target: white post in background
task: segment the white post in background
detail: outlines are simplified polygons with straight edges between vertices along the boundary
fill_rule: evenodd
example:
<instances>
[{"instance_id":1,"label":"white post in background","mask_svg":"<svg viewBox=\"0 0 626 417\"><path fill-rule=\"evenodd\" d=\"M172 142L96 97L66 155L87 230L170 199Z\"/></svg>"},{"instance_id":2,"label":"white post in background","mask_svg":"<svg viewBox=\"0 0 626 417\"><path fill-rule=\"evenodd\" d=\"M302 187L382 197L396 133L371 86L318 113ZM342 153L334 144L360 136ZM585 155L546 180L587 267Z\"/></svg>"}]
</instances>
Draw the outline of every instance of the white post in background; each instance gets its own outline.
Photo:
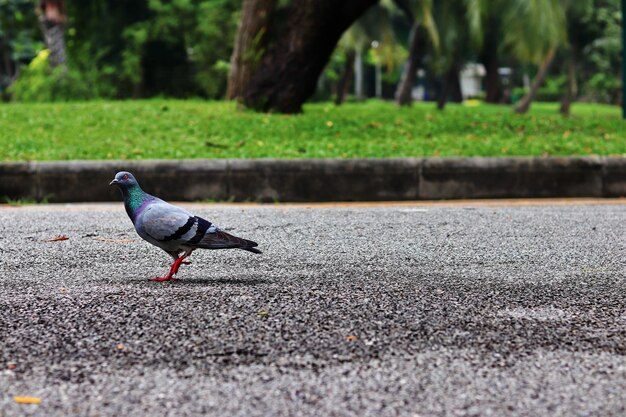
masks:
<instances>
[{"instance_id":1,"label":"white post in background","mask_svg":"<svg viewBox=\"0 0 626 417\"><path fill-rule=\"evenodd\" d=\"M380 45L378 41L374 40L371 44L371 46L374 50L376 58L375 67L375 94L376 98L382 98L382 72L379 53L378 49Z\"/></svg>"},{"instance_id":2,"label":"white post in background","mask_svg":"<svg viewBox=\"0 0 626 417\"><path fill-rule=\"evenodd\" d=\"M364 98L363 89L363 60L361 48L357 48L354 60L355 60L354 66L355 88L355 95L357 100L361 102Z\"/></svg>"}]
</instances>

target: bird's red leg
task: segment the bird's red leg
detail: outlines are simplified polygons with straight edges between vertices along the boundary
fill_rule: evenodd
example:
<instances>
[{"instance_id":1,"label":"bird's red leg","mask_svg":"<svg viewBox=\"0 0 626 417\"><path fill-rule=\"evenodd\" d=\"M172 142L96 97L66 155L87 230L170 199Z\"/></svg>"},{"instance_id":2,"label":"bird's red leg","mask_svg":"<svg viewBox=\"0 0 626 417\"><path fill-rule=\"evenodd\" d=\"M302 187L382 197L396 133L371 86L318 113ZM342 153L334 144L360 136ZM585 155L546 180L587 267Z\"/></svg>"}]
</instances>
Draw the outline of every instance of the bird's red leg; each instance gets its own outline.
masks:
<instances>
[{"instance_id":1,"label":"bird's red leg","mask_svg":"<svg viewBox=\"0 0 626 417\"><path fill-rule=\"evenodd\" d=\"M183 255L177 259L172 266L172 269L170 270L170 274L173 275L177 273L179 269L181 264L189 264L189 262L183 262L183 261L187 256L188 255Z\"/></svg>"},{"instance_id":2,"label":"bird's red leg","mask_svg":"<svg viewBox=\"0 0 626 417\"><path fill-rule=\"evenodd\" d=\"M189 262L183 262L183 261L187 256L188 255L183 255L175 260L170 269L169 273L164 277L151 278L150 280L152 281L156 281L161 282L171 280L175 280L174 276L178 271L180 267L181 264L189 264Z\"/></svg>"}]
</instances>

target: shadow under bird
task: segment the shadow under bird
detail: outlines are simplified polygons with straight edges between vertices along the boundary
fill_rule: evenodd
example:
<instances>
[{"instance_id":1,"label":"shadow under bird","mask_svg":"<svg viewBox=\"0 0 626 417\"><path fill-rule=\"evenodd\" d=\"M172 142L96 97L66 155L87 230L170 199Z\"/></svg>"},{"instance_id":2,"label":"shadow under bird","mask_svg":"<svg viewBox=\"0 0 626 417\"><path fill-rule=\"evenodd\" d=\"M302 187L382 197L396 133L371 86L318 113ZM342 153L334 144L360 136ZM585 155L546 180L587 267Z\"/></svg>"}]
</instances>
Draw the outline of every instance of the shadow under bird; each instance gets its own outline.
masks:
<instances>
[{"instance_id":1,"label":"shadow under bird","mask_svg":"<svg viewBox=\"0 0 626 417\"><path fill-rule=\"evenodd\" d=\"M117 186L122 194L126 211L140 237L168 253L174 260L167 275L163 277L152 278L153 281L163 281L174 280L181 264L190 264L184 261L195 249L240 249L255 253L261 253L256 242L231 235L221 230L214 224L181 208L172 205L143 191L134 176L129 172L122 171L117 173L115 178L108 184Z\"/></svg>"}]
</instances>

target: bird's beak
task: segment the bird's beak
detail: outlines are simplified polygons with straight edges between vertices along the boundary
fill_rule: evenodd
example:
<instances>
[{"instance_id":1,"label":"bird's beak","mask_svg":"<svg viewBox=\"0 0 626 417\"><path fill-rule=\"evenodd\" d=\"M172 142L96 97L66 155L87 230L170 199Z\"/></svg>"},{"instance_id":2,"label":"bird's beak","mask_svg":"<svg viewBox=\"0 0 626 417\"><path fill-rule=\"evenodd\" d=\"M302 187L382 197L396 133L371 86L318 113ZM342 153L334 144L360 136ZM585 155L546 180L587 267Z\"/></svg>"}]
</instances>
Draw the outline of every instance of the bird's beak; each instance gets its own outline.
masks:
<instances>
[{"instance_id":1,"label":"bird's beak","mask_svg":"<svg viewBox=\"0 0 626 417\"><path fill-rule=\"evenodd\" d=\"M118 184L118 180L117 179L113 179L109 184L109 186Z\"/></svg>"}]
</instances>

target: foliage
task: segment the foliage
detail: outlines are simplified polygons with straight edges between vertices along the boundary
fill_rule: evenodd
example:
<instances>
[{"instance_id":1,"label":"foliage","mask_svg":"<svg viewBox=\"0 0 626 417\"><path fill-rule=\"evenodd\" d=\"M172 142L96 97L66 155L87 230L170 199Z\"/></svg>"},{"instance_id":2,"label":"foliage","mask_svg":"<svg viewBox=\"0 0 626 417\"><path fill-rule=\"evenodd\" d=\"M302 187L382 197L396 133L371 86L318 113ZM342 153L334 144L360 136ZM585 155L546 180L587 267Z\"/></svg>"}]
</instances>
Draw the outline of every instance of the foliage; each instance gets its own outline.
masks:
<instances>
[{"instance_id":1,"label":"foliage","mask_svg":"<svg viewBox=\"0 0 626 417\"><path fill-rule=\"evenodd\" d=\"M611 103L617 103L621 92L621 84L620 69L623 64L621 58L621 28L623 15L620 9L619 0L594 0L593 7L588 8L583 15L579 29L582 27L586 28L587 36L586 44L582 52L584 63L582 78L584 81L583 90L589 99Z\"/></svg>"},{"instance_id":2,"label":"foliage","mask_svg":"<svg viewBox=\"0 0 626 417\"><path fill-rule=\"evenodd\" d=\"M566 42L565 10L563 0L465 0L466 12L471 38L476 46L482 45L488 31L492 37L496 33L501 34L502 40L500 47L522 63L531 63L539 64L545 57L548 51L553 47ZM496 29L491 25L497 25Z\"/></svg>"},{"instance_id":3,"label":"foliage","mask_svg":"<svg viewBox=\"0 0 626 417\"><path fill-rule=\"evenodd\" d=\"M443 75L452 65L459 65L463 62L467 62L474 59L470 42L471 37L466 22L467 18L463 3L451 1L446 1L437 3L434 16L437 23L435 27L445 28L439 36L440 40L439 43L440 47L436 48L432 56L428 61L428 67L434 74Z\"/></svg>"},{"instance_id":4,"label":"foliage","mask_svg":"<svg viewBox=\"0 0 626 417\"><path fill-rule=\"evenodd\" d=\"M506 8L505 17L506 25L504 43L511 51L514 56L522 62L530 62L538 64L544 60L547 53L552 47L562 44L566 41L565 22L565 12L559 0L515 0Z\"/></svg>"},{"instance_id":5,"label":"foliage","mask_svg":"<svg viewBox=\"0 0 626 417\"><path fill-rule=\"evenodd\" d=\"M365 57L365 61L371 65L379 64L387 73L391 73L399 67L406 57L406 49L399 43L395 32L392 25L393 19L399 12L395 9L388 7L383 7L384 5L375 5L364 14L354 25L355 26L354 33L357 38L355 42L361 47Z\"/></svg>"},{"instance_id":6,"label":"foliage","mask_svg":"<svg viewBox=\"0 0 626 417\"><path fill-rule=\"evenodd\" d=\"M27 63L35 56L37 51L42 47L42 42L38 40L39 31L36 22L36 17L34 11L34 4L32 0L0 0L0 95L2 95L7 86L12 83L18 72L20 64Z\"/></svg>"},{"instance_id":7,"label":"foliage","mask_svg":"<svg viewBox=\"0 0 626 417\"><path fill-rule=\"evenodd\" d=\"M112 84L107 80L115 70L111 66L100 65L101 56L89 57L85 56L82 61L71 61L68 71L64 67L51 68L48 61L49 51L45 48L34 58L28 66L24 67L18 80L9 87L9 91L14 101L29 102L46 101L46 102L96 99L113 97L115 90Z\"/></svg>"},{"instance_id":8,"label":"foliage","mask_svg":"<svg viewBox=\"0 0 626 417\"><path fill-rule=\"evenodd\" d=\"M537 101L551 102L558 101L562 98L565 87L567 80L566 75L560 75L547 78L544 84L538 91L536 98Z\"/></svg>"},{"instance_id":9,"label":"foliage","mask_svg":"<svg viewBox=\"0 0 626 417\"><path fill-rule=\"evenodd\" d=\"M34 39L34 35L38 30L36 26L36 18L34 14L34 2L31 0L0 0L0 38L10 49L10 55L13 60L19 62L30 59L34 56L37 49L41 44Z\"/></svg>"},{"instance_id":10,"label":"foliage","mask_svg":"<svg viewBox=\"0 0 626 417\"><path fill-rule=\"evenodd\" d=\"M218 98L224 95L230 65L229 61L232 49L239 16L239 9L241 1L225 0L214 0L201 3L198 12L198 24L192 44L192 58L199 69L196 76L198 82L208 97Z\"/></svg>"},{"instance_id":11,"label":"foliage","mask_svg":"<svg viewBox=\"0 0 626 417\"><path fill-rule=\"evenodd\" d=\"M548 77L542 87L540 87L536 95L535 100L539 102L556 102L562 99L567 81L567 77L561 73L560 75ZM528 92L526 88L520 87L515 87L512 92L512 102L517 103Z\"/></svg>"},{"instance_id":12,"label":"foliage","mask_svg":"<svg viewBox=\"0 0 626 417\"><path fill-rule=\"evenodd\" d=\"M142 59L148 43L160 43L183 50L187 60L193 63L195 84L188 88L187 95L199 94L214 98L220 98L225 90L229 66L228 61L230 57L241 0L211 0L207 1L187 0L166 1L162 0L148 0L150 18L136 23L126 28L122 34L128 45L122 53L122 76L136 86L142 82L145 69Z\"/></svg>"},{"instance_id":13,"label":"foliage","mask_svg":"<svg viewBox=\"0 0 626 417\"><path fill-rule=\"evenodd\" d=\"M444 112L436 111L431 103L417 103L411 108L399 108L392 104L378 101L370 101L360 104L349 103L339 107L326 103L308 104L304 114L292 116L237 111L235 103L167 100L152 100L46 104L0 104L0 160L223 158L276 157L280 158L470 156L555 155L626 155L626 143L623 139L623 124L618 107L582 103L574 107L571 117L564 118L556 114L557 104L537 103L527 115L513 115L508 107L473 103L478 106L449 105Z\"/></svg>"},{"instance_id":14,"label":"foliage","mask_svg":"<svg viewBox=\"0 0 626 417\"><path fill-rule=\"evenodd\" d=\"M12 87L18 100L38 101L111 97L134 97L164 95L181 97L198 96L217 98L224 95L232 47L241 0L128 0L124 2L103 2L96 0L66 0L68 19L66 43L69 60L69 70L63 77L46 70L33 71L26 68L19 85ZM5 26L17 33L27 33L36 40L42 38L37 26L33 0L0 0L0 58L2 57L2 33L7 32ZM13 53L21 53L25 64L42 49L43 44L22 41L19 48L13 47ZM3 72L0 59L0 93ZM23 85L32 81L33 86ZM21 21L14 16L22 16Z\"/></svg>"},{"instance_id":15,"label":"foliage","mask_svg":"<svg viewBox=\"0 0 626 417\"><path fill-rule=\"evenodd\" d=\"M622 85L618 77L609 75L602 73L597 73L592 75L592 76L585 85L585 90L589 93L589 97L595 101L609 103L618 103L621 92L621 87Z\"/></svg>"},{"instance_id":16,"label":"foliage","mask_svg":"<svg viewBox=\"0 0 626 417\"><path fill-rule=\"evenodd\" d=\"M370 66L380 65L382 70L382 81L389 84L395 83L400 79L401 66L408 54L406 49L402 43L398 42L397 34L394 30L395 26L395 21L399 16L399 11L390 0L383 0L380 5L375 5L355 22L343 35L322 74L320 83L315 99L328 99L330 90L335 90L337 82L345 70L345 64L350 52L362 54L364 63ZM320 84L323 88L320 92Z\"/></svg>"}]
</instances>

